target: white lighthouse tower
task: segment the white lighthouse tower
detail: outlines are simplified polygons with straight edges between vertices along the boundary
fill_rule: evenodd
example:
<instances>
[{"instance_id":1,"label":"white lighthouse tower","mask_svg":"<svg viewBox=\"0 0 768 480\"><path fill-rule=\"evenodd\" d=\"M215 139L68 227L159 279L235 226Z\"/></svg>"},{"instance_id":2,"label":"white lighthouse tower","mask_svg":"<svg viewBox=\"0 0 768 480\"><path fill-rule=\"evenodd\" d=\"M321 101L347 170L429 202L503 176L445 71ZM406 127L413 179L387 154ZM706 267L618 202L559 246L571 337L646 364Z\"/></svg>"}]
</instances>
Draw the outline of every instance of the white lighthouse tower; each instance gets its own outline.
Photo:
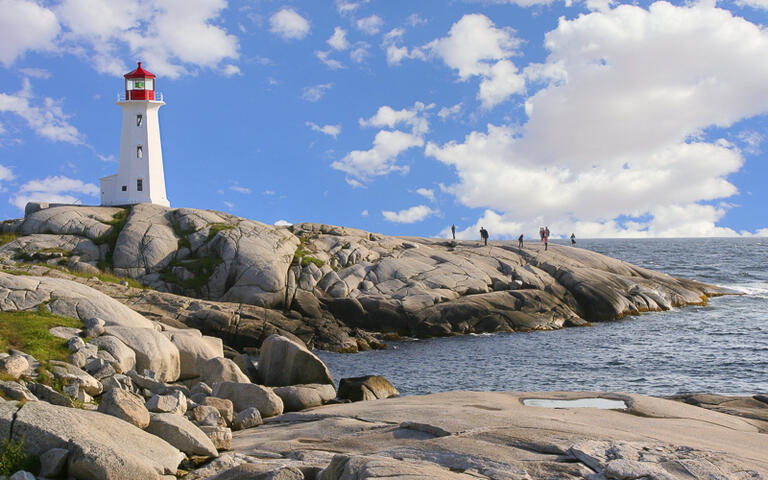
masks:
<instances>
[{"instance_id":1,"label":"white lighthouse tower","mask_svg":"<svg viewBox=\"0 0 768 480\"><path fill-rule=\"evenodd\" d=\"M118 173L100 179L101 189L101 206L128 205L140 203L152 203L165 206L170 206L166 196L158 113L159 108L165 104L162 100L162 95L155 93L155 75L143 69L139 61L137 69L125 75L125 98L119 98L117 103L123 111Z\"/></svg>"}]
</instances>

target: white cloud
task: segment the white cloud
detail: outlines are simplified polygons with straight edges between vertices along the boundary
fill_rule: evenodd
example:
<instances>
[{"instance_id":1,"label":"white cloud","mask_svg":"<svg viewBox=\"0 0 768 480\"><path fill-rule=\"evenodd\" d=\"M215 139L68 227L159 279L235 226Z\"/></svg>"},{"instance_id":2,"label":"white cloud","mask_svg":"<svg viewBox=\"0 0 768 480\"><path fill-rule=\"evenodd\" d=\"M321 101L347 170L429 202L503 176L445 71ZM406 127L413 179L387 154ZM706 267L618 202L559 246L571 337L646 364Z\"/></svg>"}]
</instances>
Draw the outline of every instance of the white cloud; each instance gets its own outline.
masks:
<instances>
[{"instance_id":1,"label":"white cloud","mask_svg":"<svg viewBox=\"0 0 768 480\"><path fill-rule=\"evenodd\" d=\"M222 201L223 204L230 210L232 210L235 206L235 204L229 201Z\"/></svg>"},{"instance_id":2,"label":"white cloud","mask_svg":"<svg viewBox=\"0 0 768 480\"><path fill-rule=\"evenodd\" d=\"M0 62L8 67L18 58L24 55L27 51L44 50L55 50L55 39L60 31L60 27L55 14L50 10L38 4L38 2L25 0L0 0L0 24Z\"/></svg>"},{"instance_id":3,"label":"white cloud","mask_svg":"<svg viewBox=\"0 0 768 480\"><path fill-rule=\"evenodd\" d=\"M413 27L424 24L428 23L428 21L420 16L418 13L414 13L410 15L407 18L405 23L409 26Z\"/></svg>"},{"instance_id":4,"label":"white cloud","mask_svg":"<svg viewBox=\"0 0 768 480\"><path fill-rule=\"evenodd\" d=\"M332 163L332 167L346 173L352 177L352 186L361 186L360 181L366 181L373 177L383 175L397 171L405 173L409 171L409 167L396 165L397 157L403 152L413 147L420 147L424 145L424 141L421 137L400 131L390 131L382 130L376 134L372 149L362 151L358 150L350 152L342 159Z\"/></svg>"},{"instance_id":5,"label":"white cloud","mask_svg":"<svg viewBox=\"0 0 768 480\"><path fill-rule=\"evenodd\" d=\"M275 191L271 190L266 190L262 192L262 195L269 196L273 196L277 193Z\"/></svg>"},{"instance_id":6,"label":"white cloud","mask_svg":"<svg viewBox=\"0 0 768 480\"><path fill-rule=\"evenodd\" d=\"M760 147L765 139L763 135L755 131L749 130L743 130L738 135L738 139L742 141L745 145L744 151L750 154L755 155L761 153Z\"/></svg>"},{"instance_id":7,"label":"white cloud","mask_svg":"<svg viewBox=\"0 0 768 480\"><path fill-rule=\"evenodd\" d=\"M15 179L15 176L11 170L7 167L3 165L0 165L0 181L7 181Z\"/></svg>"},{"instance_id":8,"label":"white cloud","mask_svg":"<svg viewBox=\"0 0 768 480\"><path fill-rule=\"evenodd\" d=\"M368 45L362 43L357 45L354 49L350 51L350 59L355 63L362 63L368 55Z\"/></svg>"},{"instance_id":9,"label":"white cloud","mask_svg":"<svg viewBox=\"0 0 768 480\"><path fill-rule=\"evenodd\" d=\"M344 68L344 66L339 60L329 58L332 51L328 50L326 51L315 51L315 56L324 64L332 70L336 70Z\"/></svg>"},{"instance_id":10,"label":"white cloud","mask_svg":"<svg viewBox=\"0 0 768 480\"><path fill-rule=\"evenodd\" d=\"M328 45L335 50L339 50L339 51L348 49L351 46L346 38L346 30L340 27L335 27L334 32L331 37L327 41Z\"/></svg>"},{"instance_id":11,"label":"white cloud","mask_svg":"<svg viewBox=\"0 0 768 480\"><path fill-rule=\"evenodd\" d=\"M359 30L368 35L374 35L378 34L383 26L384 22L378 15L372 15L367 17L357 20L356 25Z\"/></svg>"},{"instance_id":12,"label":"white cloud","mask_svg":"<svg viewBox=\"0 0 768 480\"><path fill-rule=\"evenodd\" d=\"M276 226L282 226L287 227L292 226L292 223L282 219L280 219L273 224Z\"/></svg>"},{"instance_id":13,"label":"white cloud","mask_svg":"<svg viewBox=\"0 0 768 480\"><path fill-rule=\"evenodd\" d=\"M320 100L325 94L325 93L331 89L333 85L329 83L330 84L321 84L312 86L304 87L302 94L302 99L311 102L316 102Z\"/></svg>"},{"instance_id":14,"label":"white cloud","mask_svg":"<svg viewBox=\"0 0 768 480\"><path fill-rule=\"evenodd\" d=\"M492 66L489 75L481 81L478 97L481 101L482 105L485 109L490 109L507 99L511 95L525 92L525 80L523 76L519 74L517 68L514 63L508 60L501 60Z\"/></svg>"},{"instance_id":15,"label":"white cloud","mask_svg":"<svg viewBox=\"0 0 768 480\"><path fill-rule=\"evenodd\" d=\"M768 57L768 32L730 12L702 3L678 6L659 1L646 9L629 4L567 20L562 18L557 28L546 35L546 45L550 52L545 64L526 68L526 74L544 87L526 100L527 123L520 127L488 125L486 132L471 132L463 141L427 146L426 153L455 168L459 182L446 188L464 205L497 212L498 229L505 224L534 228L545 221L560 231L573 229L578 236L676 236L733 235L737 232L716 226L728 207L707 204L737 194L737 189L727 178L744 164L740 151L725 139L706 140L702 133L709 126L727 127L740 120L768 112L768 64L760 60Z\"/></svg>"},{"instance_id":16,"label":"white cloud","mask_svg":"<svg viewBox=\"0 0 768 480\"><path fill-rule=\"evenodd\" d=\"M320 126L312 122L306 122L306 125L314 131L318 132L337 138L341 131L341 125L328 125Z\"/></svg>"},{"instance_id":17,"label":"white cloud","mask_svg":"<svg viewBox=\"0 0 768 480\"><path fill-rule=\"evenodd\" d=\"M279 11L270 17L270 31L286 40L298 40L302 39L308 35L310 31L310 24L308 20L303 17L294 10L290 8L284 8Z\"/></svg>"},{"instance_id":18,"label":"white cloud","mask_svg":"<svg viewBox=\"0 0 768 480\"><path fill-rule=\"evenodd\" d=\"M361 216L366 217L370 214L369 213L367 209L361 212Z\"/></svg>"},{"instance_id":19,"label":"white cloud","mask_svg":"<svg viewBox=\"0 0 768 480\"><path fill-rule=\"evenodd\" d=\"M19 72L28 77L36 78L41 79L48 79L51 77L51 73L47 70L39 68L20 68Z\"/></svg>"},{"instance_id":20,"label":"white cloud","mask_svg":"<svg viewBox=\"0 0 768 480\"><path fill-rule=\"evenodd\" d=\"M235 192L243 194L248 194L252 193L250 188L234 185L229 187L229 189Z\"/></svg>"},{"instance_id":21,"label":"white cloud","mask_svg":"<svg viewBox=\"0 0 768 480\"><path fill-rule=\"evenodd\" d=\"M155 73L172 79L189 72L189 67L217 68L224 59L236 59L238 55L238 39L216 24L219 20L221 12L227 5L226 0L197 0L191 6L189 2L162 0L147 0L143 2L116 2L109 0L63 0L54 9L65 30L60 38L63 47L87 59L100 72L121 76L129 68L123 60L126 52L130 52L130 58L140 58Z\"/></svg>"},{"instance_id":22,"label":"white cloud","mask_svg":"<svg viewBox=\"0 0 768 480\"><path fill-rule=\"evenodd\" d=\"M434 210L425 205L420 205L396 212L392 211L382 211L383 217L388 221L396 223L413 223L421 221L432 215L439 213L439 210Z\"/></svg>"},{"instance_id":23,"label":"white cloud","mask_svg":"<svg viewBox=\"0 0 768 480\"><path fill-rule=\"evenodd\" d=\"M416 193L426 198L431 202L435 202L435 193L433 189L421 188L416 189Z\"/></svg>"},{"instance_id":24,"label":"white cloud","mask_svg":"<svg viewBox=\"0 0 768 480\"><path fill-rule=\"evenodd\" d=\"M768 0L735 0L735 4L743 7L746 6L756 9L763 10L768 10Z\"/></svg>"},{"instance_id":25,"label":"white cloud","mask_svg":"<svg viewBox=\"0 0 768 480\"><path fill-rule=\"evenodd\" d=\"M444 122L449 118L458 116L461 112L463 107L463 103L459 103L449 107L443 107L438 111L437 116L441 118Z\"/></svg>"},{"instance_id":26,"label":"white cloud","mask_svg":"<svg viewBox=\"0 0 768 480\"><path fill-rule=\"evenodd\" d=\"M521 41L514 36L515 31L510 28L497 28L489 18L481 14L469 14L464 16L451 27L448 36L432 41L424 47L442 59L447 66L457 70L460 80L467 80L470 76L483 75L489 75L493 64L500 60L506 59L516 54Z\"/></svg>"},{"instance_id":27,"label":"white cloud","mask_svg":"<svg viewBox=\"0 0 768 480\"><path fill-rule=\"evenodd\" d=\"M342 15L347 15L352 13L358 9L362 5L369 2L369 0L354 1L346 0L336 0L336 4L338 13Z\"/></svg>"},{"instance_id":28,"label":"white cloud","mask_svg":"<svg viewBox=\"0 0 768 480\"><path fill-rule=\"evenodd\" d=\"M400 64L403 59L419 59L424 60L426 58L423 52L418 49L413 49L409 50L406 46L387 45L386 51L387 63L391 66Z\"/></svg>"},{"instance_id":29,"label":"white cloud","mask_svg":"<svg viewBox=\"0 0 768 480\"><path fill-rule=\"evenodd\" d=\"M25 78L23 82L22 90L14 94L0 93L0 113L10 113L21 117L36 134L46 139L74 144L83 144L83 136L75 127L68 123L69 115L65 114L61 107L60 102L48 97L38 99L33 95L30 82Z\"/></svg>"},{"instance_id":30,"label":"white cloud","mask_svg":"<svg viewBox=\"0 0 768 480\"><path fill-rule=\"evenodd\" d=\"M359 119L359 125L366 127L384 127L393 128L400 124L405 124L411 127L414 134L422 136L429 131L429 124L424 114L435 105L426 105L421 102L417 102L409 109L395 110L388 106L384 106L380 107L375 115L368 119Z\"/></svg>"},{"instance_id":31,"label":"white cloud","mask_svg":"<svg viewBox=\"0 0 768 480\"><path fill-rule=\"evenodd\" d=\"M95 197L99 195L99 189L96 185L79 180L61 176L52 176L41 179L36 179L23 184L15 194L9 198L9 203L14 205L23 210L25 206L28 202L71 203L81 204L81 196Z\"/></svg>"},{"instance_id":32,"label":"white cloud","mask_svg":"<svg viewBox=\"0 0 768 480\"><path fill-rule=\"evenodd\" d=\"M230 64L226 65L225 65L222 71L223 75L228 77L241 75L241 71L239 67L235 65Z\"/></svg>"}]
</instances>

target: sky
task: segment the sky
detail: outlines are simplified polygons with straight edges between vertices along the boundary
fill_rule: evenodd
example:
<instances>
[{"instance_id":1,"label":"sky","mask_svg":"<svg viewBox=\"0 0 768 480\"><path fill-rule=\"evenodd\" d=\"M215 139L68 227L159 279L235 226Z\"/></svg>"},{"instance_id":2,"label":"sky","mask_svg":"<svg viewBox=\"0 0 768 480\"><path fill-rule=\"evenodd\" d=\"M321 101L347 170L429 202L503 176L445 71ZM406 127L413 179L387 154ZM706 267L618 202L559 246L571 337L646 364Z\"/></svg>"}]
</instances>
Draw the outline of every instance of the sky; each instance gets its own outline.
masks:
<instances>
[{"instance_id":1,"label":"sky","mask_svg":"<svg viewBox=\"0 0 768 480\"><path fill-rule=\"evenodd\" d=\"M118 172L121 111L114 103L123 86L122 75L134 69L137 61L157 76L156 89L165 95L160 117L167 194L172 206L219 210L270 224L313 222L348 226L391 235L447 236L455 223L458 238L476 238L482 225L493 240L537 236L540 225L548 225L554 237L637 237L768 236L768 143L768 0L622 3L600 0L137 0L127 3L108 0L0 0L0 217L21 218L26 201L99 204L99 178Z\"/></svg>"}]
</instances>

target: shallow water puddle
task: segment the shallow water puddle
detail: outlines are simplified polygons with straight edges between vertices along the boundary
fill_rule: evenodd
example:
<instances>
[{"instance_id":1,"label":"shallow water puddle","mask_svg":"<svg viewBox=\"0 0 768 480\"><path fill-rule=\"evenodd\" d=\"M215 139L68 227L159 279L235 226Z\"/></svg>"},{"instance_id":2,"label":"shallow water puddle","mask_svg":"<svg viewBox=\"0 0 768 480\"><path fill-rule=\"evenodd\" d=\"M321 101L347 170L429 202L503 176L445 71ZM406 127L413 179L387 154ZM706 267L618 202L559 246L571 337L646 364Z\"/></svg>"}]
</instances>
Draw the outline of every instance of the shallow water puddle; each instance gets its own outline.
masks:
<instances>
[{"instance_id":1,"label":"shallow water puddle","mask_svg":"<svg viewBox=\"0 0 768 480\"><path fill-rule=\"evenodd\" d=\"M608 399L604 398L585 398L568 400L552 399L531 398L523 400L523 404L527 406L531 406L553 408L587 408L610 409L626 409L628 408L625 402L621 400Z\"/></svg>"}]
</instances>

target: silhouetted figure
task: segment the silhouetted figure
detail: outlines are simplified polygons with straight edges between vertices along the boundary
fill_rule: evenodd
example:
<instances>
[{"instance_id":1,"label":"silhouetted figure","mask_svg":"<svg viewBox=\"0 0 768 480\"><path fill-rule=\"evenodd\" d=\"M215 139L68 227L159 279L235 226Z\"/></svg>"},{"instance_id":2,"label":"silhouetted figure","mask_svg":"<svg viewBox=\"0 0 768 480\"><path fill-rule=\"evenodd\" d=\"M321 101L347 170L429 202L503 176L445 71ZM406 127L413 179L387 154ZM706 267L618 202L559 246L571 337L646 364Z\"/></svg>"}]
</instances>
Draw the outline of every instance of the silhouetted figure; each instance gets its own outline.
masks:
<instances>
[{"instance_id":1,"label":"silhouetted figure","mask_svg":"<svg viewBox=\"0 0 768 480\"><path fill-rule=\"evenodd\" d=\"M455 235L456 231L456 227L453 223L451 227L453 241L454 240L456 239Z\"/></svg>"},{"instance_id":2,"label":"silhouetted figure","mask_svg":"<svg viewBox=\"0 0 768 480\"><path fill-rule=\"evenodd\" d=\"M572 233L570 237L572 247L573 246L575 246L576 242L576 238L574 233Z\"/></svg>"},{"instance_id":3,"label":"silhouetted figure","mask_svg":"<svg viewBox=\"0 0 768 480\"><path fill-rule=\"evenodd\" d=\"M518 244L519 248L523 248L523 240L524 236L525 235L521 234L518 239Z\"/></svg>"},{"instance_id":4,"label":"silhouetted figure","mask_svg":"<svg viewBox=\"0 0 768 480\"><path fill-rule=\"evenodd\" d=\"M482 239L484 245L488 245L487 244L489 236L488 231L482 227L481 227L480 231L481 241Z\"/></svg>"},{"instance_id":5,"label":"silhouetted figure","mask_svg":"<svg viewBox=\"0 0 768 480\"><path fill-rule=\"evenodd\" d=\"M546 226L544 230L544 234L543 238L545 246L545 251L549 250L548 249L548 247L550 232L548 226Z\"/></svg>"}]
</instances>

